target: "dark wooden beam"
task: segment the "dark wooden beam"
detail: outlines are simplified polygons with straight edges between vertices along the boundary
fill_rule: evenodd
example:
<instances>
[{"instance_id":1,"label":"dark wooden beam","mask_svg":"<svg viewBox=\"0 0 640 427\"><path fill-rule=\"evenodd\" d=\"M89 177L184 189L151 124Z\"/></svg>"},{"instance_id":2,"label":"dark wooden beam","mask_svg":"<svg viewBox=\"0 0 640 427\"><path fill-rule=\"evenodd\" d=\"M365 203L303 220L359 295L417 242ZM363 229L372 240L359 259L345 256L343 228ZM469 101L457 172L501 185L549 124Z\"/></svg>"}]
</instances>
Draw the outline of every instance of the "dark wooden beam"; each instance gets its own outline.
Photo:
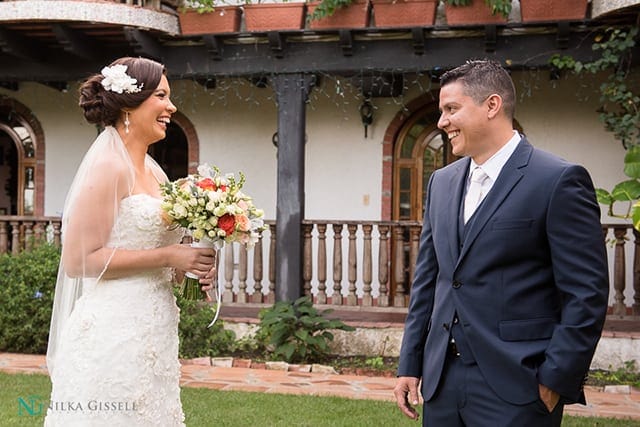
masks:
<instances>
[{"instance_id":1,"label":"dark wooden beam","mask_svg":"<svg viewBox=\"0 0 640 427\"><path fill-rule=\"evenodd\" d=\"M456 66L471 58L486 57L496 60L514 69L548 67L548 61L552 54L570 52L578 60L587 61L595 57L590 43L585 43L586 34L573 32L568 34L568 40L563 36L562 48L558 47L557 33L515 35L505 36L482 32L476 37L446 38L428 38L424 43L411 32L406 39L367 40L349 37L343 32L343 38L326 42L307 42L296 39L288 39L282 59L273 55L272 46L267 43L244 44L240 43L222 43L224 49L218 46L216 51L218 55L214 65L205 45L189 45L178 48L170 47L166 49L165 62L171 75L184 77L190 73L207 72L222 76L241 76L249 74L307 73L350 74L368 70L372 71L421 72L437 68L444 69ZM420 55L421 50L416 44L425 48Z\"/></svg>"},{"instance_id":2,"label":"dark wooden beam","mask_svg":"<svg viewBox=\"0 0 640 427\"><path fill-rule=\"evenodd\" d=\"M5 28L0 27L0 51L17 58L25 59L29 61L40 61L43 57L42 51L35 42L15 32L8 30Z\"/></svg>"},{"instance_id":3,"label":"dark wooden beam","mask_svg":"<svg viewBox=\"0 0 640 427\"><path fill-rule=\"evenodd\" d=\"M164 47L154 38L146 32L138 29L128 28L124 28L124 33L131 46L136 54L142 56L161 61L163 60Z\"/></svg>"},{"instance_id":4,"label":"dark wooden beam","mask_svg":"<svg viewBox=\"0 0 640 427\"><path fill-rule=\"evenodd\" d=\"M214 61L222 60L224 47L222 40L219 36L211 35L205 35L202 39L207 52L210 59Z\"/></svg>"},{"instance_id":5,"label":"dark wooden beam","mask_svg":"<svg viewBox=\"0 0 640 427\"><path fill-rule=\"evenodd\" d=\"M69 28L67 25L57 23L52 25L52 30L55 35L58 42L66 52L83 59L95 59L100 51L100 48L88 38L82 34Z\"/></svg>"},{"instance_id":6,"label":"dark wooden beam","mask_svg":"<svg viewBox=\"0 0 640 427\"><path fill-rule=\"evenodd\" d=\"M305 139L306 105L308 94L315 80L314 75L305 75L297 74L281 74L274 77L271 83L276 93L278 108L277 170L276 241L276 254L275 258L276 280L275 296L277 301L292 301L302 296L303 244L302 221L305 215L304 179L305 173Z\"/></svg>"},{"instance_id":7,"label":"dark wooden beam","mask_svg":"<svg viewBox=\"0 0 640 427\"><path fill-rule=\"evenodd\" d=\"M444 70L458 65L470 58L487 57L498 61L515 70L520 69L547 68L549 59L554 53L571 54L576 60L589 61L596 55L591 48L589 29L568 31L553 24L545 33L498 33L495 40L482 29L464 37L436 37L438 33L406 31L406 38L391 38L367 37L367 33L351 33L354 37L336 37L321 41L300 36L286 36L284 40L263 38L251 43L241 42L242 36L207 36L176 40L155 39L152 35L138 30L128 30L130 43L119 47L107 46L103 49L96 49L96 58L86 59L62 51L44 50L45 58L39 57L37 50L26 40L21 42L8 31L0 29L0 81L72 81L84 78L119 56L139 54L160 59L167 67L170 79L196 79L227 76L248 77L259 75L271 76L282 73L325 74L350 76L355 74L391 72L397 74ZM640 46L635 51L634 58L640 58ZM493 52L486 52L488 40ZM345 49L352 54L345 56ZM132 44L137 53L132 52Z\"/></svg>"},{"instance_id":8,"label":"dark wooden beam","mask_svg":"<svg viewBox=\"0 0 640 427\"><path fill-rule=\"evenodd\" d=\"M267 36L269 43L272 52L276 58L280 58L284 57L284 54L286 43L284 35L281 33L276 31L268 32Z\"/></svg>"}]
</instances>

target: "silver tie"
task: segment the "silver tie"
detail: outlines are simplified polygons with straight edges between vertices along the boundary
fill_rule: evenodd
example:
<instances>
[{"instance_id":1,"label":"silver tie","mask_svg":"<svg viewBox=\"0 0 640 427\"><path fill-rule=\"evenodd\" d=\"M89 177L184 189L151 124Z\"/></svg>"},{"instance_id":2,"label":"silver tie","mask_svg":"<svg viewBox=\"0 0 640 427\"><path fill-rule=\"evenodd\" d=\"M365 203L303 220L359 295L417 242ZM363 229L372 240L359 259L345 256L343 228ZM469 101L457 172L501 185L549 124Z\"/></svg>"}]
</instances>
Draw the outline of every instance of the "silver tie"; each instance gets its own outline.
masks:
<instances>
[{"instance_id":1,"label":"silver tie","mask_svg":"<svg viewBox=\"0 0 640 427\"><path fill-rule=\"evenodd\" d=\"M471 181L464 202L464 223L466 224L469 219L473 214L478 205L482 199L483 194L482 191L482 186L488 177L488 176L480 167L476 167L471 174Z\"/></svg>"}]
</instances>

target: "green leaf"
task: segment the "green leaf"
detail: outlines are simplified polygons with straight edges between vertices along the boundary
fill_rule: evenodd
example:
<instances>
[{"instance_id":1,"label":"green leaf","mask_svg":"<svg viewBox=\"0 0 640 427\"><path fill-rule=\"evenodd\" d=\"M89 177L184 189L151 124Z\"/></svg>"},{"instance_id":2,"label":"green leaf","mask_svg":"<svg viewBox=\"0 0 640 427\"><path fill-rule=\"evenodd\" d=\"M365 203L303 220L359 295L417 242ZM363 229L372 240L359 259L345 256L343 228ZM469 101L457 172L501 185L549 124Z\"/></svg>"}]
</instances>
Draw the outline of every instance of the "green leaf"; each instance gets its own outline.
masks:
<instances>
[{"instance_id":1,"label":"green leaf","mask_svg":"<svg viewBox=\"0 0 640 427\"><path fill-rule=\"evenodd\" d=\"M625 155L624 162L624 172L628 177L639 179L640 177L640 146L635 145L630 147L629 147Z\"/></svg>"},{"instance_id":2,"label":"green leaf","mask_svg":"<svg viewBox=\"0 0 640 427\"><path fill-rule=\"evenodd\" d=\"M295 351L295 347L292 343L288 343L284 345L279 347L278 352L283 355L286 361L290 362Z\"/></svg>"},{"instance_id":3,"label":"green leaf","mask_svg":"<svg viewBox=\"0 0 640 427\"><path fill-rule=\"evenodd\" d=\"M306 342L309 336L309 332L306 330L299 330L295 332L295 336L301 340Z\"/></svg>"},{"instance_id":4,"label":"green leaf","mask_svg":"<svg viewBox=\"0 0 640 427\"><path fill-rule=\"evenodd\" d=\"M632 201L638 199L640 196L640 181L635 179L631 180L627 180L617 184L613 189L611 195L614 201Z\"/></svg>"},{"instance_id":5,"label":"green leaf","mask_svg":"<svg viewBox=\"0 0 640 427\"><path fill-rule=\"evenodd\" d=\"M634 228L638 231L640 231L640 201L636 201L633 206L632 208L631 215L633 223Z\"/></svg>"}]
</instances>

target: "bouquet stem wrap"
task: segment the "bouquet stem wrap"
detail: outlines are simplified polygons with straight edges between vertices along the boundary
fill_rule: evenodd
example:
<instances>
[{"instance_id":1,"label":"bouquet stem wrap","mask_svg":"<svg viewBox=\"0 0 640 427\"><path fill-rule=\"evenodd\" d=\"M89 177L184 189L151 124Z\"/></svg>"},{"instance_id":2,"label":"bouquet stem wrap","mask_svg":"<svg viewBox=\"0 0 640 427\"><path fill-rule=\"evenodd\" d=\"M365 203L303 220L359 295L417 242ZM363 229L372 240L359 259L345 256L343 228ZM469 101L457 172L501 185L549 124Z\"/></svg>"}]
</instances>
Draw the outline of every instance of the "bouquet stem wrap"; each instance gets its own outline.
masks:
<instances>
[{"instance_id":1,"label":"bouquet stem wrap","mask_svg":"<svg viewBox=\"0 0 640 427\"><path fill-rule=\"evenodd\" d=\"M165 219L170 226L177 225L186 229L194 240L193 245L207 245L197 247L210 247L213 243L218 250L226 243L238 243L248 248L253 247L267 227L264 223L264 211L255 207L251 197L241 191L245 181L245 175L240 171L238 179L232 173L222 174L218 167L205 164L198 165L197 174L191 174L184 178L162 184L161 189L163 197L162 207ZM200 300L207 298L202 292L198 278L186 273L182 294L183 299ZM217 299L216 316L209 326L214 323L219 314L223 289L216 277L213 283Z\"/></svg>"},{"instance_id":2,"label":"bouquet stem wrap","mask_svg":"<svg viewBox=\"0 0 640 427\"><path fill-rule=\"evenodd\" d=\"M222 300L222 292L221 285L218 279L218 273L217 269L218 265L218 261L219 249L213 241L205 238L191 243L191 247L202 248L210 248L214 249L214 254L216 272L213 278L212 284L214 289L216 305L215 315L213 319L207 327L211 327L219 317ZM183 280L181 297L187 300L205 300L207 296L205 292L201 290L202 286L199 281L199 278L190 272L186 272L184 280Z\"/></svg>"}]
</instances>

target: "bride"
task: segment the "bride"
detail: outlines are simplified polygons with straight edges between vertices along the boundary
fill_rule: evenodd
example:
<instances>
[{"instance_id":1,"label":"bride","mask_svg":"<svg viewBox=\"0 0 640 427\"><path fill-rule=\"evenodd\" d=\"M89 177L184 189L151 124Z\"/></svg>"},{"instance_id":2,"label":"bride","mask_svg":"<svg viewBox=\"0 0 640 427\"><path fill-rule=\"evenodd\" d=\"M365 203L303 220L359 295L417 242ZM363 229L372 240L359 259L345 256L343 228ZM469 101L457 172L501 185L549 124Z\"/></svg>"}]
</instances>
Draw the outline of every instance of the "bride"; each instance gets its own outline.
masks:
<instances>
[{"instance_id":1,"label":"bride","mask_svg":"<svg viewBox=\"0 0 640 427\"><path fill-rule=\"evenodd\" d=\"M44 426L183 426L184 422L179 390L178 331L179 313L172 290L172 272L190 272L200 277L205 291L211 286L214 261L213 251L180 244L183 234L180 229L169 229L162 217L160 185L168 180L165 174L147 152L149 145L164 138L171 115L177 110L170 99L170 90L163 65L145 58L121 58L88 79L80 87L79 103L87 122L105 127L85 155L67 196L63 213L63 243L47 353L47 364L52 383L52 392Z\"/></svg>"}]
</instances>

